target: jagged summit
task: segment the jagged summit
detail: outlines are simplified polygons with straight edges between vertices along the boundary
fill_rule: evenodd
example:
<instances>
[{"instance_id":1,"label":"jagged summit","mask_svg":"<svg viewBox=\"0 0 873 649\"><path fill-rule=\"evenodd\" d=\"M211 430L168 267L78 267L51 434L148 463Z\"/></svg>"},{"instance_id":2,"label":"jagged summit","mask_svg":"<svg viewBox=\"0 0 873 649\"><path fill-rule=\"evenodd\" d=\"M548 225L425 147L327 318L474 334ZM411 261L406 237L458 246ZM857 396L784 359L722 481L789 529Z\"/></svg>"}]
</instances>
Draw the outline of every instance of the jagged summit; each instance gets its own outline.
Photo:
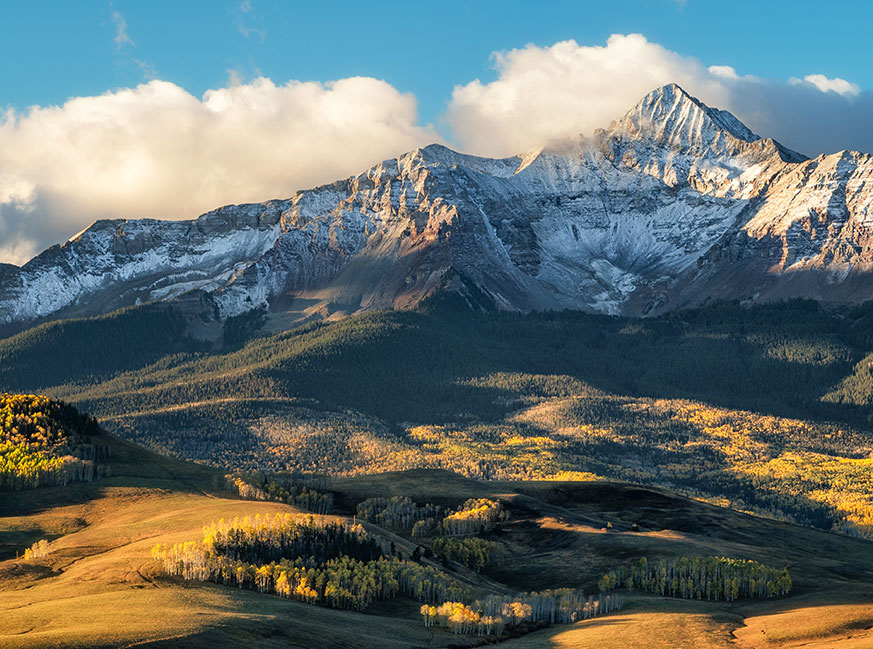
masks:
<instances>
[{"instance_id":1,"label":"jagged summit","mask_svg":"<svg viewBox=\"0 0 873 649\"><path fill-rule=\"evenodd\" d=\"M521 155L498 159L486 158L458 152L440 143L433 143L424 147L416 149L400 156L397 160L401 166L415 164L447 166L455 166L460 165L479 172L497 176L508 176L515 172L519 167ZM389 164L394 161L385 161L381 165Z\"/></svg>"},{"instance_id":2,"label":"jagged summit","mask_svg":"<svg viewBox=\"0 0 873 649\"><path fill-rule=\"evenodd\" d=\"M610 130L623 132L633 137L647 137L679 147L703 149L713 146L726 135L743 142L752 142L761 139L729 112L709 107L676 84L671 83L650 92L622 117L611 125Z\"/></svg>"},{"instance_id":3,"label":"jagged summit","mask_svg":"<svg viewBox=\"0 0 873 649\"><path fill-rule=\"evenodd\" d=\"M51 318L96 314L139 302L171 299L208 312L212 322L265 306L282 322L334 317L370 309L414 307L434 292L451 291L503 309L580 309L615 314L650 314L721 298L756 300L809 297L841 303L873 299L873 156L836 154L810 160L754 133L728 112L707 106L673 83L648 93L626 115L593 136L501 159L477 158L436 143L384 161L352 177L298 193L286 200L221 207L190 221L123 220L99 221L62 245L50 248L20 268L0 264L0 327L6 333Z\"/></svg>"},{"instance_id":4,"label":"jagged summit","mask_svg":"<svg viewBox=\"0 0 873 649\"><path fill-rule=\"evenodd\" d=\"M620 119L614 121L606 132L601 131L599 135L629 142L634 149L657 147L683 152L697 158L706 158L726 169L756 165L776 154L784 162L804 162L807 157L784 146L771 138L764 138L754 133L730 112L708 106L675 83L671 83L650 92Z\"/></svg>"}]
</instances>

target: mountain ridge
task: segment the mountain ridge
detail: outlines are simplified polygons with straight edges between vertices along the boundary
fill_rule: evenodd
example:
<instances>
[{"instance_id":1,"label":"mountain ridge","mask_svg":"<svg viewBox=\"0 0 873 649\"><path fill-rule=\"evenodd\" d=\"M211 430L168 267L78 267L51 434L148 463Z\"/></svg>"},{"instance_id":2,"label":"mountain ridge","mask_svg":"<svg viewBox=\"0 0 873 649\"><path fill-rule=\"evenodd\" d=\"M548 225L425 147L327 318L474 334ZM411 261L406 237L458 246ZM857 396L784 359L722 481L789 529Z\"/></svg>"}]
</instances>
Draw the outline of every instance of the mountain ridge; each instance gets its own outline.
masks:
<instances>
[{"instance_id":1,"label":"mountain ridge","mask_svg":"<svg viewBox=\"0 0 873 649\"><path fill-rule=\"evenodd\" d=\"M757 136L730 113L704 104L673 83L650 92L622 117L593 135L501 159L480 158L435 143L381 162L355 176L296 193L289 199L220 207L190 221L101 220L60 246L53 246L21 267L0 267L0 326L11 332L50 319L107 312L123 306L192 294L202 317L216 321L267 306L280 326L311 319L333 318L377 308L413 308L429 295L461 285L474 286L495 308L523 311L571 308L617 315L648 315L722 299L765 300L799 296L849 304L873 298L865 278L873 267L871 232L873 196L873 157L853 151L809 159L770 139Z\"/></svg>"}]
</instances>

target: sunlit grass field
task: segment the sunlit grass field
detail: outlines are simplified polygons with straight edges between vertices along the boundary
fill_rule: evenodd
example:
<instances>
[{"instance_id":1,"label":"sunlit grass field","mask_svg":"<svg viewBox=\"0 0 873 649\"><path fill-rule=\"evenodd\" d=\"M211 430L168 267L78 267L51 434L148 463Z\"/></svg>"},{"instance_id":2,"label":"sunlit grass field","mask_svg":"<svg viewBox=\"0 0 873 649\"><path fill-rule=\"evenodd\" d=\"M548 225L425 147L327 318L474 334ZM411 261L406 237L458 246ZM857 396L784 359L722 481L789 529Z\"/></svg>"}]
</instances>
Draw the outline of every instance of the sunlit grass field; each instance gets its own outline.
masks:
<instances>
[{"instance_id":1,"label":"sunlit grass field","mask_svg":"<svg viewBox=\"0 0 873 649\"><path fill-rule=\"evenodd\" d=\"M0 562L0 647L205 647L209 646L408 647L476 644L477 638L455 636L440 628L424 628L412 602L379 603L363 614L325 609L251 591L162 577L149 552L154 543L171 543L197 538L205 524L220 518L296 510L283 504L235 499L220 489L222 472L150 454L128 443L114 440L113 477L91 483L4 494L0 511L0 540L5 561ZM761 602L738 601L733 604L679 600L627 592L623 609L582 623L547 627L505 642L507 647L781 647L810 646L862 647L873 617L870 601L873 579L873 550L869 542L755 517L625 483L479 482L444 471L417 471L336 479L332 484L339 516L370 495L407 495L420 502L454 503L469 497L493 496L504 501L512 517L496 535L509 557L478 575L465 570L461 577L483 585L523 591L573 585L593 592L594 583L609 567L638 556L714 555L741 556L789 567L796 587L789 597ZM14 559L15 553L37 538L51 539L49 557L28 562Z\"/></svg>"}]
</instances>

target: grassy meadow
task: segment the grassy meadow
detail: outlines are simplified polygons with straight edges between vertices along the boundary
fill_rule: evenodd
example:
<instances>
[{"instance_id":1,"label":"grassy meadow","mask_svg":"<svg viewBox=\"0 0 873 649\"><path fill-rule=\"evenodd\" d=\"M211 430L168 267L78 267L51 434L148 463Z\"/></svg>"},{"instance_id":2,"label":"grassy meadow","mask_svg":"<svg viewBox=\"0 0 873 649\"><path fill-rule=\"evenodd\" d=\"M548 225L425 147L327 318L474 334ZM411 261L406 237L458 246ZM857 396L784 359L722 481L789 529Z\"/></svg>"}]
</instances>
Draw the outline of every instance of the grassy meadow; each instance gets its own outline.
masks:
<instances>
[{"instance_id":1,"label":"grassy meadow","mask_svg":"<svg viewBox=\"0 0 873 649\"><path fill-rule=\"evenodd\" d=\"M454 646L476 644L478 639L423 626L415 602L380 602L361 613L321 608L247 590L165 577L149 554L155 543L175 543L198 537L204 525L219 518L296 511L285 504L241 500L222 489L222 472L156 455L113 438L113 475L93 482L4 494L0 511L0 611L0 645L7 647L202 647L255 643L259 646L354 647ZM507 647L633 646L644 639L662 638L663 646L722 647L735 640L742 647L790 647L840 639L856 647L873 617L870 601L873 579L873 547L866 541L742 514L657 490L615 482L479 481L436 469L406 472L336 478L331 483L338 517L349 516L359 502L373 495L405 495L416 501L453 505L467 498L498 498L508 510L509 520L484 536L503 545L506 557L478 574L454 564L448 571L473 587L505 591L573 587L595 592L597 579L613 566L634 558L709 555L743 557L789 568L796 586L789 596L768 601L705 602L626 593L621 611L571 625L553 625L505 640ZM47 558L25 561L14 556L36 538L51 540ZM383 530L403 550L410 553L416 542Z\"/></svg>"}]
</instances>

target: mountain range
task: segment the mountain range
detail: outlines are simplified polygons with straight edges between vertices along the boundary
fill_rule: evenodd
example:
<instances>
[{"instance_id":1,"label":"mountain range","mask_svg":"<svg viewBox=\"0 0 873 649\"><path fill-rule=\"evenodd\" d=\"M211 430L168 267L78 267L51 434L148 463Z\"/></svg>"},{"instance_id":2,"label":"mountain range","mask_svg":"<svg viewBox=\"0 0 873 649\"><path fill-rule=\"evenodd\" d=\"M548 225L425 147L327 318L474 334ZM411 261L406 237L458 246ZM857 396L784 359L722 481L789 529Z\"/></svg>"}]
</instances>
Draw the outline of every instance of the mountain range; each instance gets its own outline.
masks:
<instances>
[{"instance_id":1,"label":"mountain range","mask_svg":"<svg viewBox=\"0 0 873 649\"><path fill-rule=\"evenodd\" d=\"M295 194L288 199L221 207L190 221L100 220L62 245L51 247L22 266L0 265L0 326L6 334L51 319L98 314L141 302L172 300L208 324L264 307L284 324L385 308L412 309L429 296L446 291L461 294L473 307L519 311L572 309L616 315L645 316L727 299L755 302L807 296L828 303L859 303L873 298L873 156L849 150L810 159L769 138L759 137L728 112L707 106L673 83L653 91L606 129L507 158L495 159L465 155L435 144L386 160L353 177Z\"/></svg>"},{"instance_id":2,"label":"mountain range","mask_svg":"<svg viewBox=\"0 0 873 649\"><path fill-rule=\"evenodd\" d=\"M781 649L871 646L873 566L873 299L869 237L873 157L849 151L809 160L670 84L651 93L607 129L504 159L480 158L433 145L382 162L356 176L265 203L222 207L191 221L103 220L20 266L0 266L0 647L196 649L223 647L471 647L493 642L512 649L548 646Z\"/></svg>"}]
</instances>

